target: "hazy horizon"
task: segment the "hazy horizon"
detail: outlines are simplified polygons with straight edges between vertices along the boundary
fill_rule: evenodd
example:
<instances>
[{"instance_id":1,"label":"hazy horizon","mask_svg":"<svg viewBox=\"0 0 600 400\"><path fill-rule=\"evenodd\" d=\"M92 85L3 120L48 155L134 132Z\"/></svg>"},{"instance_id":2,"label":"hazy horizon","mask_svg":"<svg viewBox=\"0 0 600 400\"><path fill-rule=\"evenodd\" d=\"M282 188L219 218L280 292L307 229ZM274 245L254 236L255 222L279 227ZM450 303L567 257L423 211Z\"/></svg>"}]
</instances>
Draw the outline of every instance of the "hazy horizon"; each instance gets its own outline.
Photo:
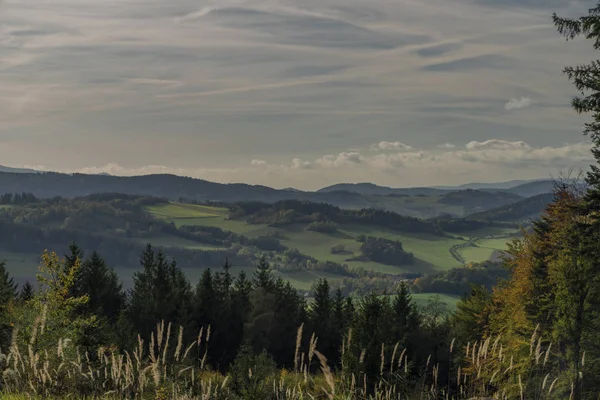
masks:
<instances>
[{"instance_id":1,"label":"hazy horizon","mask_svg":"<svg viewBox=\"0 0 600 400\"><path fill-rule=\"evenodd\" d=\"M573 168L584 168L592 162L589 143L581 132L585 120L570 108L570 98L577 94L561 71L567 65L587 60L592 48L582 40L567 44L552 25L551 13L578 17L596 2L589 1L437 0L428 1L306 0L157 1L119 0L91 3L74 0L10 0L0 7L0 165L35 169L119 175L170 173L220 182L236 182L312 190L342 182L366 182L395 187L452 185L550 177Z\"/></svg>"}]
</instances>

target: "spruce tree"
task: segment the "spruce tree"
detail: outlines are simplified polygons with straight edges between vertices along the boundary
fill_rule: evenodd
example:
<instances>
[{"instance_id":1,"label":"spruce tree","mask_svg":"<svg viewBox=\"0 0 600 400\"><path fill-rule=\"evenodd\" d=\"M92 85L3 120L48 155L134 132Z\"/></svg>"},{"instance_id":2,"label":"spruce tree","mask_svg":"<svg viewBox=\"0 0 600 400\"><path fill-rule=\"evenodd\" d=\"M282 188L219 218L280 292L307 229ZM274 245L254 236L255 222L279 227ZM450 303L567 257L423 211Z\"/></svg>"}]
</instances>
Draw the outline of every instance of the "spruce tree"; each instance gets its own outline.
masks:
<instances>
[{"instance_id":1,"label":"spruce tree","mask_svg":"<svg viewBox=\"0 0 600 400\"><path fill-rule=\"evenodd\" d=\"M105 261L95 250L82 264L81 273L79 274L78 289L82 293L88 295L89 299L87 305L88 311L100 317L104 317L110 322L115 322L118 318L125 304L125 296L121 284L115 271L107 265Z\"/></svg>"},{"instance_id":2,"label":"spruce tree","mask_svg":"<svg viewBox=\"0 0 600 400\"><path fill-rule=\"evenodd\" d=\"M335 349L333 325L332 304L332 299L330 293L330 287L327 279L319 279L316 284L314 291L314 300L310 306L309 313L309 318L310 326L312 330L318 338L319 346L320 351L328 357L331 358L335 356Z\"/></svg>"},{"instance_id":3,"label":"spruce tree","mask_svg":"<svg viewBox=\"0 0 600 400\"><path fill-rule=\"evenodd\" d=\"M420 322L418 312L414 303L408 287L405 282L402 282L393 300L393 305L395 338L401 345L405 347L410 345L414 335L418 331Z\"/></svg>"},{"instance_id":4,"label":"spruce tree","mask_svg":"<svg viewBox=\"0 0 600 400\"><path fill-rule=\"evenodd\" d=\"M9 321L9 309L16 296L16 290L17 286L6 270L5 263L4 261L0 261L0 347L5 348L10 341L11 333L12 330Z\"/></svg>"},{"instance_id":5,"label":"spruce tree","mask_svg":"<svg viewBox=\"0 0 600 400\"><path fill-rule=\"evenodd\" d=\"M22 303L24 303L32 299L34 295L34 291L33 287L29 281L25 281L27 282L24 284L19 292L18 296L18 300Z\"/></svg>"}]
</instances>

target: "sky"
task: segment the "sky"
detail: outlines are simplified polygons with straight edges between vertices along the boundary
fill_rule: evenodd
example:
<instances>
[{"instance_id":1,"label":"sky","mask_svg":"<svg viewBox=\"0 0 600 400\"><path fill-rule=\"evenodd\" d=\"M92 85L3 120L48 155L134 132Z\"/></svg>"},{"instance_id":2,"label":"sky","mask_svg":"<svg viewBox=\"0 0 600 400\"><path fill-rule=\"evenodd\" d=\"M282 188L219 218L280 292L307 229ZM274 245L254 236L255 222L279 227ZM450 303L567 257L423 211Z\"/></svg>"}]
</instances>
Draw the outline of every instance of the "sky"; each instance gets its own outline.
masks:
<instances>
[{"instance_id":1,"label":"sky","mask_svg":"<svg viewBox=\"0 0 600 400\"><path fill-rule=\"evenodd\" d=\"M339 182L368 182L395 187L443 185L550 177L591 164L590 144L581 131L587 117L577 115L569 106L576 91L561 70L567 65L584 63L596 58L591 45L584 40L566 42L551 24L552 12L573 18L585 14L595 1L541 0L132 0L3 0L0 4L0 165L58 171L128 175L171 173L220 182L240 182L311 190Z\"/></svg>"}]
</instances>

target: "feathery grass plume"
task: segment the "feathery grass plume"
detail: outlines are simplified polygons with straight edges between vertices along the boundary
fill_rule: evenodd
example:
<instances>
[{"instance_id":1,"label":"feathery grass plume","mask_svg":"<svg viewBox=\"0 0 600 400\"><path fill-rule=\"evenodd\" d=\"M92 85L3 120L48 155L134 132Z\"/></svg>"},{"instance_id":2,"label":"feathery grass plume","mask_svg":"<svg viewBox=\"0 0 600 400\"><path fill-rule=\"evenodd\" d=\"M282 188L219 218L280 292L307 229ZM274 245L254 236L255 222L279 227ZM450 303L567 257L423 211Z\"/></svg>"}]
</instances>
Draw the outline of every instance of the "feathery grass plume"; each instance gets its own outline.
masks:
<instances>
[{"instance_id":1,"label":"feathery grass plume","mask_svg":"<svg viewBox=\"0 0 600 400\"><path fill-rule=\"evenodd\" d=\"M154 336L154 332L151 332L151 337L149 345L149 353L150 359L152 362L156 362L155 347Z\"/></svg>"},{"instance_id":2,"label":"feathery grass plume","mask_svg":"<svg viewBox=\"0 0 600 400\"><path fill-rule=\"evenodd\" d=\"M537 344L535 352L535 360L537 366L541 357L541 338L539 338Z\"/></svg>"},{"instance_id":3,"label":"feathery grass plume","mask_svg":"<svg viewBox=\"0 0 600 400\"><path fill-rule=\"evenodd\" d=\"M431 354L430 353L427 359L426 366L426 368L424 369L428 370L428 367L430 363L431 358Z\"/></svg>"},{"instance_id":4,"label":"feathery grass plume","mask_svg":"<svg viewBox=\"0 0 600 400\"><path fill-rule=\"evenodd\" d=\"M586 353L585 350L582 354L581 362L581 366L584 367L585 365L585 357Z\"/></svg>"},{"instance_id":5,"label":"feathery grass plume","mask_svg":"<svg viewBox=\"0 0 600 400\"><path fill-rule=\"evenodd\" d=\"M399 342L396 342L395 346L394 346L390 363L390 374L394 373L393 372L395 360L395 356L397 352L399 344Z\"/></svg>"},{"instance_id":6,"label":"feathery grass plume","mask_svg":"<svg viewBox=\"0 0 600 400\"><path fill-rule=\"evenodd\" d=\"M48 308L47 304L44 304L44 306L42 310L42 312L40 324L40 330L41 334L44 334L45 329L45 325L47 316L47 310Z\"/></svg>"},{"instance_id":7,"label":"feathery grass plume","mask_svg":"<svg viewBox=\"0 0 600 400\"><path fill-rule=\"evenodd\" d=\"M450 345L450 350L449 350L452 355L454 347L454 346L456 338L453 338Z\"/></svg>"},{"instance_id":8,"label":"feathery grass plume","mask_svg":"<svg viewBox=\"0 0 600 400\"><path fill-rule=\"evenodd\" d=\"M360 354L359 359L359 363L362 364L363 364L366 353L366 349L363 348Z\"/></svg>"},{"instance_id":9,"label":"feathery grass plume","mask_svg":"<svg viewBox=\"0 0 600 400\"><path fill-rule=\"evenodd\" d=\"M537 336L537 333L539 328L539 324L537 324L531 337L530 344L530 356L532 356Z\"/></svg>"},{"instance_id":10,"label":"feathery grass plume","mask_svg":"<svg viewBox=\"0 0 600 400\"><path fill-rule=\"evenodd\" d=\"M549 359L549 357L551 350L552 346L552 342L551 341L545 353L544 362L543 360L543 365L544 367L547 363Z\"/></svg>"},{"instance_id":11,"label":"feathery grass plume","mask_svg":"<svg viewBox=\"0 0 600 400\"><path fill-rule=\"evenodd\" d=\"M381 346L380 361L380 374L382 377L384 368L385 362L385 345L383 342Z\"/></svg>"},{"instance_id":12,"label":"feathery grass plume","mask_svg":"<svg viewBox=\"0 0 600 400\"><path fill-rule=\"evenodd\" d=\"M520 396L521 400L525 399L524 398L524 390L521 377L521 374L519 374L518 377L518 381L520 392Z\"/></svg>"},{"instance_id":13,"label":"feathery grass plume","mask_svg":"<svg viewBox=\"0 0 600 400\"><path fill-rule=\"evenodd\" d=\"M160 352L162 346L162 342L164 330L164 325L165 321L163 320L159 323L157 323L157 331L156 329L157 335L157 343L158 351Z\"/></svg>"},{"instance_id":14,"label":"feathery grass plume","mask_svg":"<svg viewBox=\"0 0 600 400\"><path fill-rule=\"evenodd\" d=\"M309 345L309 350L308 357L307 366L310 366L316 350L316 347L318 338L316 337L314 332L312 333Z\"/></svg>"},{"instance_id":15,"label":"feathery grass plume","mask_svg":"<svg viewBox=\"0 0 600 400\"><path fill-rule=\"evenodd\" d=\"M558 377L554 379L551 384L548 391L548 395L550 395L555 385L559 378Z\"/></svg>"},{"instance_id":16,"label":"feathery grass plume","mask_svg":"<svg viewBox=\"0 0 600 400\"><path fill-rule=\"evenodd\" d=\"M549 373L547 374L546 374L543 380L541 389L544 390L545 388L550 375Z\"/></svg>"},{"instance_id":17,"label":"feathery grass plume","mask_svg":"<svg viewBox=\"0 0 600 400\"><path fill-rule=\"evenodd\" d=\"M315 350L315 354L319 360L321 365L321 369L324 376L329 387L329 391L324 388L323 389L329 399L335 399L335 384L333 375L329 366L328 365L327 360L324 355L317 350Z\"/></svg>"},{"instance_id":18,"label":"feathery grass plume","mask_svg":"<svg viewBox=\"0 0 600 400\"><path fill-rule=\"evenodd\" d=\"M571 382L571 389L570 393L569 400L572 400L574 396L574 388L575 390L574 382Z\"/></svg>"},{"instance_id":19,"label":"feathery grass plume","mask_svg":"<svg viewBox=\"0 0 600 400\"><path fill-rule=\"evenodd\" d=\"M197 345L200 346L202 341L203 331L204 327L201 327L199 331L199 333L197 339Z\"/></svg>"},{"instance_id":20,"label":"feathery grass plume","mask_svg":"<svg viewBox=\"0 0 600 400\"><path fill-rule=\"evenodd\" d=\"M298 361L300 347L301 345L304 324L303 322L297 330L296 345L294 359L294 371L298 371L298 365L299 359Z\"/></svg>"},{"instance_id":21,"label":"feathery grass plume","mask_svg":"<svg viewBox=\"0 0 600 400\"><path fill-rule=\"evenodd\" d=\"M163 354L162 359L162 363L165 364L168 350L170 340L171 330L171 322L169 322L165 339Z\"/></svg>"},{"instance_id":22,"label":"feathery grass plume","mask_svg":"<svg viewBox=\"0 0 600 400\"><path fill-rule=\"evenodd\" d=\"M402 366L402 362L404 357L407 350L408 349L404 348L400 355L399 359L398 360L398 368L400 369Z\"/></svg>"},{"instance_id":23,"label":"feathery grass plume","mask_svg":"<svg viewBox=\"0 0 600 400\"><path fill-rule=\"evenodd\" d=\"M181 325L179 328L179 332L177 342L175 353L175 360L178 361L180 360L180 356L182 348L183 336L183 328Z\"/></svg>"}]
</instances>

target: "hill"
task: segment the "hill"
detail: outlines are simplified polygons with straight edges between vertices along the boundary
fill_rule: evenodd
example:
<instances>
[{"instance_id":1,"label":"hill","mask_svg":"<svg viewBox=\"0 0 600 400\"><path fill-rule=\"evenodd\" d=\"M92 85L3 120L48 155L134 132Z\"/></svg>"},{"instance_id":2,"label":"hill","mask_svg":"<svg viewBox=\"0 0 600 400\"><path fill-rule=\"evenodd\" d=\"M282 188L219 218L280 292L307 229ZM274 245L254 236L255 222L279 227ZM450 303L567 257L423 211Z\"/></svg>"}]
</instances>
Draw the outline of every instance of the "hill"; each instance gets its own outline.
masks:
<instances>
[{"instance_id":1,"label":"hill","mask_svg":"<svg viewBox=\"0 0 600 400\"><path fill-rule=\"evenodd\" d=\"M445 191L433 188L393 188L376 185L372 183L358 183L356 184L342 183L323 188L316 191L319 193L326 193L343 191L344 192L356 193L366 195L386 196L391 195L406 195L410 196L421 195L429 196L434 195L439 195L445 192Z\"/></svg>"},{"instance_id":2,"label":"hill","mask_svg":"<svg viewBox=\"0 0 600 400\"><path fill-rule=\"evenodd\" d=\"M0 172L5 173L38 173L40 172L33 169L20 168L16 168L8 167L0 165Z\"/></svg>"},{"instance_id":3,"label":"hill","mask_svg":"<svg viewBox=\"0 0 600 400\"><path fill-rule=\"evenodd\" d=\"M399 279L409 279L459 266L467 261L484 261L492 255L480 253L462 257L454 250L457 246L470 247L472 239L492 235L506 236L510 228L494 228L493 224L482 222L460 231L460 237L444 232L436 221L419 219L372 208L346 209L326 204L287 200L271 204L256 202L205 205L180 203L153 197L106 193L68 199L38 199L30 195L0 196L0 259L8 259L8 267L20 283L35 276L38 257L46 248L64 254L71 242L76 242L88 253L94 250L101 252L110 264L115 266L127 285L131 283L131 277L139 266L138 258L147 242L166 250L178 263L192 280L197 279L205 268L217 268L226 258L234 265L237 272L254 266L261 257L266 257L280 276L291 282L297 289L310 290L314 281L321 277L328 277L334 285L343 286L346 293L372 288L383 289L391 287ZM492 248L502 250L503 242Z\"/></svg>"},{"instance_id":4,"label":"hill","mask_svg":"<svg viewBox=\"0 0 600 400\"><path fill-rule=\"evenodd\" d=\"M545 208L553 199L554 195L551 193L545 193L524 199L515 203L509 204L482 212L474 213L469 216L471 218L480 220L497 221L518 222L527 221L538 218Z\"/></svg>"},{"instance_id":5,"label":"hill","mask_svg":"<svg viewBox=\"0 0 600 400\"><path fill-rule=\"evenodd\" d=\"M514 203L521 200L522 196L507 192L491 192L469 189L453 192L445 194L438 200L440 203L463 207L466 213L472 212L478 210L483 210Z\"/></svg>"},{"instance_id":6,"label":"hill","mask_svg":"<svg viewBox=\"0 0 600 400\"><path fill-rule=\"evenodd\" d=\"M530 197L552 192L554 189L554 180L538 180L540 181L535 181L516 186L505 190L506 193L511 193L523 197Z\"/></svg>"},{"instance_id":7,"label":"hill","mask_svg":"<svg viewBox=\"0 0 600 400\"><path fill-rule=\"evenodd\" d=\"M486 210L521 200L520 195L503 190L447 191L431 188L411 188L399 189L387 188L367 183L361 184L341 184L322 189L316 192L310 192L293 189L276 189L264 186L243 184L221 184L193 178L170 175L153 175L126 177L103 175L65 174L45 172L41 173L14 173L0 172L0 194L15 193L30 193L39 198L50 198L57 197L72 198L86 196L97 193L120 193L141 196L163 197L172 201L194 202L199 203L211 202L234 203L244 201L251 201L271 204L286 200L295 200L329 204L347 209L373 208L419 218L432 218L442 215L462 217L469 213ZM510 191L535 192L535 187L515 188Z\"/></svg>"}]
</instances>

